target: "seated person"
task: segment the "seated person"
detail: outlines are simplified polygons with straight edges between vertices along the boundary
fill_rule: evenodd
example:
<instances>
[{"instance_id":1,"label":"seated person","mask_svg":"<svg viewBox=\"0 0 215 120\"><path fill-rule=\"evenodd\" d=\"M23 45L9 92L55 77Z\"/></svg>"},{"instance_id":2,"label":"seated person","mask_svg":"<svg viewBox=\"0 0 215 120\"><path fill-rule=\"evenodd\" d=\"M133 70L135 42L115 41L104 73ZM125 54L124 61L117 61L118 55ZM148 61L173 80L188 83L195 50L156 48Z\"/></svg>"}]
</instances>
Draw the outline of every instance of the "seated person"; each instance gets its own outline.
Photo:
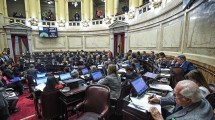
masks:
<instances>
[{"instance_id":1,"label":"seated person","mask_svg":"<svg viewBox=\"0 0 215 120\"><path fill-rule=\"evenodd\" d=\"M122 85L127 85L128 83L128 81L129 83L131 79L132 80L138 77L138 74L135 72L134 71L133 67L129 65L127 66L126 67L126 73L121 76L122 80L123 78L122 83L123 81ZM125 77L125 81L124 79Z\"/></svg>"},{"instance_id":2,"label":"seated person","mask_svg":"<svg viewBox=\"0 0 215 120\"><path fill-rule=\"evenodd\" d=\"M110 89L110 98L114 98L118 99L120 95L121 87L121 80L117 74L116 64L115 66L115 64L111 64L108 66L108 70L107 74L109 74L103 79L99 80L97 84L105 85L109 87Z\"/></svg>"},{"instance_id":3,"label":"seated person","mask_svg":"<svg viewBox=\"0 0 215 120\"><path fill-rule=\"evenodd\" d=\"M52 91L54 90L63 88L63 85L59 84L57 80L54 76L48 76L47 80L46 85L43 91L45 92Z\"/></svg>"},{"instance_id":4,"label":"seated person","mask_svg":"<svg viewBox=\"0 0 215 120\"><path fill-rule=\"evenodd\" d=\"M203 75L200 71L197 70L193 70L191 71L185 75L185 78L191 80L196 83L199 87L200 90L203 97L205 97L212 92L213 92L209 87L209 86Z\"/></svg>"},{"instance_id":5,"label":"seated person","mask_svg":"<svg viewBox=\"0 0 215 120\"><path fill-rule=\"evenodd\" d=\"M13 88L17 93L18 91L19 95L22 95L23 93L23 87L20 81L14 82L11 83L9 79L5 76L3 76L4 74L4 72L0 70L0 76L2 76L1 80L7 88Z\"/></svg>"},{"instance_id":6,"label":"seated person","mask_svg":"<svg viewBox=\"0 0 215 120\"><path fill-rule=\"evenodd\" d=\"M150 112L154 120L165 120L163 119L170 120L186 120L192 120L196 119L201 120L214 120L215 118L212 108L210 104L207 100L202 97L200 90L197 84L194 82L190 80L181 80L183 81L179 81L174 90L173 96L164 97L158 98L154 96L150 97L149 98L149 102L152 103L160 103L162 107L166 105L175 105L175 109L171 112L166 111L162 111L162 115L158 112L157 108L152 107L150 110L152 112Z\"/></svg>"},{"instance_id":7,"label":"seated person","mask_svg":"<svg viewBox=\"0 0 215 120\"><path fill-rule=\"evenodd\" d=\"M0 80L0 119L3 120L9 120L10 113L9 115L9 113L7 100L5 99L3 95L4 88L3 86L2 88L3 84Z\"/></svg>"},{"instance_id":8,"label":"seated person","mask_svg":"<svg viewBox=\"0 0 215 120\"><path fill-rule=\"evenodd\" d=\"M0 80L0 97L1 97L1 93L3 95L4 93L4 98L1 98L2 99L6 99L7 103L8 101L9 107L9 111L13 113L18 111L18 108L17 110L16 105L18 101L19 100L17 96L10 96L6 95L9 93L5 92L5 87L4 83ZM2 103L0 103L1 105L4 104L3 101L0 100ZM2 76L0 76L0 78L1 80ZM2 113L3 111L0 110ZM1 106L0 108L1 110Z\"/></svg>"},{"instance_id":9,"label":"seated person","mask_svg":"<svg viewBox=\"0 0 215 120\"><path fill-rule=\"evenodd\" d=\"M179 65L183 70L186 75L189 71L196 69L195 68L191 62L186 61L186 57L183 55L179 55L177 61L179 64Z\"/></svg>"}]
</instances>

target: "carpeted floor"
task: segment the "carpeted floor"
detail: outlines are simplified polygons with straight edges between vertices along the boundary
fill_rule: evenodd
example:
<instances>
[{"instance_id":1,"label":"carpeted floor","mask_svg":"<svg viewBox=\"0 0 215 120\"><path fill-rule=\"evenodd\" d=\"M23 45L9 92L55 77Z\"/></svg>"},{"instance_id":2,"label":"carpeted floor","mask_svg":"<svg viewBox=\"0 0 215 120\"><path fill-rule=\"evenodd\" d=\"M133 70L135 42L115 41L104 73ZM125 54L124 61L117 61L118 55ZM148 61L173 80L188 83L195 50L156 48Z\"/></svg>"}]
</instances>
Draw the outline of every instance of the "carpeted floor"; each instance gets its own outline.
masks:
<instances>
[{"instance_id":1,"label":"carpeted floor","mask_svg":"<svg viewBox=\"0 0 215 120\"><path fill-rule=\"evenodd\" d=\"M29 96L30 92L29 94L28 90L24 90L24 94L20 96L19 95L19 100L17 104L17 106L19 111L15 113L12 113L10 116L10 120L20 120L27 117L34 115L35 115L34 103L33 100L28 99L25 97ZM28 120L30 120L29 118Z\"/></svg>"}]
</instances>

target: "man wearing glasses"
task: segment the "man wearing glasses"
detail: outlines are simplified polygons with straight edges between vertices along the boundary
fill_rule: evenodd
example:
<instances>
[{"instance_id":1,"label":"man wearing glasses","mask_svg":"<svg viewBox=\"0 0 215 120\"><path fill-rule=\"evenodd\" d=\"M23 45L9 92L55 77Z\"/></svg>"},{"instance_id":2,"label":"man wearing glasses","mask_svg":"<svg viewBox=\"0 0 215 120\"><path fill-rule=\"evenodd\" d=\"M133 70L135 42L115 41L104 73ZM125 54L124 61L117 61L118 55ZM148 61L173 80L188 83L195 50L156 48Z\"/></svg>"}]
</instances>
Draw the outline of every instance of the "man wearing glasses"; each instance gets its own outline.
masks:
<instances>
[{"instance_id":1,"label":"man wearing glasses","mask_svg":"<svg viewBox=\"0 0 215 120\"><path fill-rule=\"evenodd\" d=\"M175 106L175 110L174 108L173 112L162 111L162 116L156 108L152 107L150 110L152 117L156 120L165 120L163 119L170 120L215 120L215 119L212 108L209 102L201 96L201 94L198 85L192 81L188 80L184 80L179 82L178 83L175 88L172 96L157 98L156 96L152 96L148 98L149 102L152 103L160 103L162 108L163 107L166 105L173 105Z\"/></svg>"}]
</instances>

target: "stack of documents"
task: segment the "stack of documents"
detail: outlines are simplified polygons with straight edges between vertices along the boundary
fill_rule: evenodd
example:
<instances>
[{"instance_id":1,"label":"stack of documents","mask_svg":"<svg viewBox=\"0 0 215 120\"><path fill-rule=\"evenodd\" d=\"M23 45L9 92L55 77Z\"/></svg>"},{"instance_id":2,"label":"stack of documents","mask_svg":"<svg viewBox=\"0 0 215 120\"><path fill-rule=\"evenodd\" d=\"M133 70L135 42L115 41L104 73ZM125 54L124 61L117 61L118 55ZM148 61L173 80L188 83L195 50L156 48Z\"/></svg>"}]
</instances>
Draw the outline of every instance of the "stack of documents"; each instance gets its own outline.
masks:
<instances>
[{"instance_id":1,"label":"stack of documents","mask_svg":"<svg viewBox=\"0 0 215 120\"><path fill-rule=\"evenodd\" d=\"M138 99L133 97L131 97L131 101L129 105L128 106L132 108L137 109L143 112L150 112L150 108L152 107L156 107L161 114L161 108L160 104L152 104L148 102L148 97L151 95L145 94L142 98ZM157 95L157 97L161 97L159 96Z\"/></svg>"},{"instance_id":2,"label":"stack of documents","mask_svg":"<svg viewBox=\"0 0 215 120\"><path fill-rule=\"evenodd\" d=\"M149 84L149 86L150 88L164 91L173 91L173 88L172 90L171 86L164 84Z\"/></svg>"}]
</instances>

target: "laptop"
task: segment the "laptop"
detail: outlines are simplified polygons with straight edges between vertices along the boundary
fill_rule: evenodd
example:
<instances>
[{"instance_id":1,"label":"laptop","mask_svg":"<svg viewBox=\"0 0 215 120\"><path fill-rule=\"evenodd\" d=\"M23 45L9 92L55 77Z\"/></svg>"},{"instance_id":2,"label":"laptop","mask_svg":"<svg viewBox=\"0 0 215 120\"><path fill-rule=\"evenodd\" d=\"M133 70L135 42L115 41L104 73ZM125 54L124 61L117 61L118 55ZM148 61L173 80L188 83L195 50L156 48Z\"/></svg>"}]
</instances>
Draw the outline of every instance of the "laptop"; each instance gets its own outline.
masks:
<instances>
[{"instance_id":1,"label":"laptop","mask_svg":"<svg viewBox=\"0 0 215 120\"><path fill-rule=\"evenodd\" d=\"M37 85L44 84L47 82L47 78L49 77L40 77L36 78L36 81Z\"/></svg>"},{"instance_id":2,"label":"laptop","mask_svg":"<svg viewBox=\"0 0 215 120\"><path fill-rule=\"evenodd\" d=\"M102 71L98 71L91 73L94 83L95 82L99 81L102 77L103 79L103 76L101 72Z\"/></svg>"},{"instance_id":3,"label":"laptop","mask_svg":"<svg viewBox=\"0 0 215 120\"><path fill-rule=\"evenodd\" d=\"M44 77L46 76L46 73L37 73L37 78Z\"/></svg>"},{"instance_id":4,"label":"laptop","mask_svg":"<svg viewBox=\"0 0 215 120\"><path fill-rule=\"evenodd\" d=\"M83 68L81 71L83 75L85 75L89 73L89 72L87 68Z\"/></svg>"},{"instance_id":5,"label":"laptop","mask_svg":"<svg viewBox=\"0 0 215 120\"><path fill-rule=\"evenodd\" d=\"M146 72L144 75L144 76L149 78L156 79L158 78L158 74L155 74L150 72Z\"/></svg>"},{"instance_id":6,"label":"laptop","mask_svg":"<svg viewBox=\"0 0 215 120\"><path fill-rule=\"evenodd\" d=\"M131 85L132 85L134 89L137 94L138 97L140 97L145 93L148 88L147 84L145 82L142 77L137 77L139 78L135 78L135 79L131 81Z\"/></svg>"},{"instance_id":7,"label":"laptop","mask_svg":"<svg viewBox=\"0 0 215 120\"><path fill-rule=\"evenodd\" d=\"M60 74L60 76L59 76L61 81L63 81L68 80L72 78L70 73L66 73L64 74Z\"/></svg>"}]
</instances>

